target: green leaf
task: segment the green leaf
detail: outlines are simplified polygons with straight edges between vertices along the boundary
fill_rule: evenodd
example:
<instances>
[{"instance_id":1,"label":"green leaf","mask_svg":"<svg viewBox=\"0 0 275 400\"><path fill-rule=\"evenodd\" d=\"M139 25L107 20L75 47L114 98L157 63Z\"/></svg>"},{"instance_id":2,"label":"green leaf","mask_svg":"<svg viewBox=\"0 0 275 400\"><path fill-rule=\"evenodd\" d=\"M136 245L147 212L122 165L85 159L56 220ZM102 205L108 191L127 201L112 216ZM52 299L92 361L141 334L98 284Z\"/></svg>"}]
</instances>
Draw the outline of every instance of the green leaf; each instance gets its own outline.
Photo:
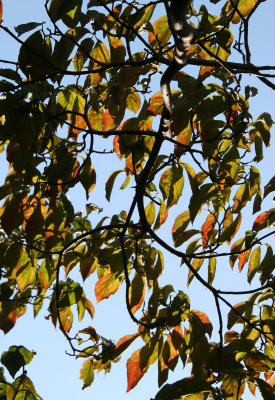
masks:
<instances>
[{"instance_id":1,"label":"green leaf","mask_svg":"<svg viewBox=\"0 0 275 400\"><path fill-rule=\"evenodd\" d=\"M248 302L246 302L244 301L237 304L232 308L228 315L228 319L227 328L230 329L237 323L242 322L244 322L243 321L239 315L243 315L249 306ZM235 311L236 309L237 313Z\"/></svg>"},{"instance_id":2,"label":"green leaf","mask_svg":"<svg viewBox=\"0 0 275 400\"><path fill-rule=\"evenodd\" d=\"M147 221L150 226L153 225L155 218L155 205L153 201L152 201L146 206L145 211L145 213Z\"/></svg>"},{"instance_id":3,"label":"green leaf","mask_svg":"<svg viewBox=\"0 0 275 400\"><path fill-rule=\"evenodd\" d=\"M190 222L190 214L189 210L182 213L176 217L172 230L173 242L175 247L178 247L183 243L182 236L185 233L186 229Z\"/></svg>"},{"instance_id":4,"label":"green leaf","mask_svg":"<svg viewBox=\"0 0 275 400\"><path fill-rule=\"evenodd\" d=\"M30 363L36 353L32 351L30 351L23 346L11 346L8 351L2 353L1 358L1 362L8 370L12 377L16 376L15 375L20 369L21 368Z\"/></svg>"},{"instance_id":5,"label":"green leaf","mask_svg":"<svg viewBox=\"0 0 275 400\"><path fill-rule=\"evenodd\" d=\"M141 102L139 94L137 92L131 91L127 97L126 103L126 107L131 111L134 113L137 113L139 110L141 106Z\"/></svg>"},{"instance_id":6,"label":"green leaf","mask_svg":"<svg viewBox=\"0 0 275 400\"><path fill-rule=\"evenodd\" d=\"M261 256L261 248L259 247L257 247L252 253L250 257L249 265L248 270L248 282L251 283L251 282L259 268Z\"/></svg>"},{"instance_id":7,"label":"green leaf","mask_svg":"<svg viewBox=\"0 0 275 400\"><path fill-rule=\"evenodd\" d=\"M145 296L145 279L140 273L136 273L134 279L132 280L130 289L129 294L130 307L133 314L139 309L140 309L143 303Z\"/></svg>"},{"instance_id":8,"label":"green leaf","mask_svg":"<svg viewBox=\"0 0 275 400\"><path fill-rule=\"evenodd\" d=\"M217 262L216 257L213 257L209 259L208 268L208 282L211 286L212 284L215 276L216 268L216 264Z\"/></svg>"},{"instance_id":9,"label":"green leaf","mask_svg":"<svg viewBox=\"0 0 275 400\"><path fill-rule=\"evenodd\" d=\"M21 24L14 28L18 35L19 36L20 36L25 33L38 27L43 25L45 22L40 23L32 22L28 22L30 23L22 24Z\"/></svg>"},{"instance_id":10,"label":"green leaf","mask_svg":"<svg viewBox=\"0 0 275 400\"><path fill-rule=\"evenodd\" d=\"M88 159L85 163L79 175L80 181L86 192L86 196L87 200L88 200L90 192L93 190L96 184L96 173L92 164L91 165L91 160L89 157Z\"/></svg>"},{"instance_id":11,"label":"green leaf","mask_svg":"<svg viewBox=\"0 0 275 400\"><path fill-rule=\"evenodd\" d=\"M163 196L163 199L166 200L167 198L167 207L171 207L172 205L176 205L182 193L184 182L183 170L181 166L172 165L172 168L167 169L162 175L159 184L159 186Z\"/></svg>"},{"instance_id":12,"label":"green leaf","mask_svg":"<svg viewBox=\"0 0 275 400\"><path fill-rule=\"evenodd\" d=\"M54 71L51 67L51 45L50 41L45 40L40 31L36 31L30 36L27 39L21 47L19 53L18 60L21 70L28 78L29 76L33 79L37 79L45 77L48 73L52 73Z\"/></svg>"},{"instance_id":13,"label":"green leaf","mask_svg":"<svg viewBox=\"0 0 275 400\"><path fill-rule=\"evenodd\" d=\"M82 1L83 0L51 0L49 11L51 17L55 22L61 19L67 26L71 28L76 26L76 25L79 21L81 13Z\"/></svg>"},{"instance_id":14,"label":"green leaf","mask_svg":"<svg viewBox=\"0 0 275 400\"><path fill-rule=\"evenodd\" d=\"M107 180L105 186L105 195L107 200L110 201L111 194L113 187L115 181L118 175L122 172L125 172L122 170L117 170L119 171L114 171Z\"/></svg>"},{"instance_id":15,"label":"green leaf","mask_svg":"<svg viewBox=\"0 0 275 400\"><path fill-rule=\"evenodd\" d=\"M275 191L275 176L273 176L266 186L264 188L264 198L270 193L274 191Z\"/></svg>"},{"instance_id":16,"label":"green leaf","mask_svg":"<svg viewBox=\"0 0 275 400\"><path fill-rule=\"evenodd\" d=\"M186 378L176 382L172 384L166 384L157 394L154 400L178 400L188 395L194 394L202 392L207 392L211 393L212 389L211 385L208 383L195 378Z\"/></svg>"},{"instance_id":17,"label":"green leaf","mask_svg":"<svg viewBox=\"0 0 275 400\"><path fill-rule=\"evenodd\" d=\"M108 50L106 46L103 42L98 42L96 46L94 48L91 54L91 57L96 60L95 61L99 63L99 65L103 64L107 64L110 63L110 55Z\"/></svg>"},{"instance_id":18,"label":"green leaf","mask_svg":"<svg viewBox=\"0 0 275 400\"><path fill-rule=\"evenodd\" d=\"M87 359L89 360L84 361L82 368L80 372L80 380L81 378L84 382L82 387L82 391L83 390L91 385L94 379L94 373L93 360L91 359Z\"/></svg>"},{"instance_id":19,"label":"green leaf","mask_svg":"<svg viewBox=\"0 0 275 400\"><path fill-rule=\"evenodd\" d=\"M259 378L255 378L255 380L262 396L263 398L263 400L274 400L274 389L266 382L263 379Z\"/></svg>"},{"instance_id":20,"label":"green leaf","mask_svg":"<svg viewBox=\"0 0 275 400\"><path fill-rule=\"evenodd\" d=\"M27 265L22 266L18 271L17 274L17 283L19 288L21 292L27 287L34 284L35 282L36 274L36 270L35 266L32 265L31 262L28 262Z\"/></svg>"},{"instance_id":21,"label":"green leaf","mask_svg":"<svg viewBox=\"0 0 275 400\"><path fill-rule=\"evenodd\" d=\"M168 41L171 36L171 32L169 28L167 15L164 15L156 20L153 24L153 29L154 33L150 32L149 35L148 40L151 45L155 42L159 43L164 46L165 45L166 45Z\"/></svg>"}]
</instances>

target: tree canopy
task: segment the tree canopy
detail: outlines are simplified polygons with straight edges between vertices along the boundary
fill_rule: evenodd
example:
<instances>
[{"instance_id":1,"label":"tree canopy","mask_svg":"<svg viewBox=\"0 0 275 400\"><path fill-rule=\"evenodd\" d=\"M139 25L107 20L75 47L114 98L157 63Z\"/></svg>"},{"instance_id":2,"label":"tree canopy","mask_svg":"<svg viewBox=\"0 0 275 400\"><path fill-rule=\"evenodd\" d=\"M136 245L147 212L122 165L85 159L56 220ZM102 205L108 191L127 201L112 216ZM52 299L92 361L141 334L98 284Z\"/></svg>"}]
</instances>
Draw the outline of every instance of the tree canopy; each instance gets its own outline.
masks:
<instances>
[{"instance_id":1,"label":"tree canopy","mask_svg":"<svg viewBox=\"0 0 275 400\"><path fill-rule=\"evenodd\" d=\"M155 394L155 400L175 400L183 398L195 400L240 400L246 387L255 395L256 388L264 400L274 400L275 380L274 264L275 256L273 251L275 208L269 208L275 189L272 167L261 180L264 149L270 145L270 130L274 123L270 114L251 115L250 100L259 93L257 88L247 84L246 76L257 79L274 91L275 66L254 65L249 33L254 27L252 17L260 10L264 0L209 0L204 2L184 0L120 1L110 0L44 0L44 5L48 18L46 22L31 22L14 27L5 26L4 14L8 2L0 1L1 29L20 46L16 60L0 59L0 149L8 169L0 187L0 260L0 328L6 335L31 306L35 317L47 309L47 317L64 335L73 356L84 359L80 375L84 389L92 385L95 372L109 372L125 350L129 352L127 364L127 392L135 387L153 364L157 363L159 392ZM24 368L36 354L17 343L2 354L1 362L15 380L8 381L3 368L0 372L0 398L10 400L41 399ZM93 277L95 302L107 301L112 309L112 297L123 286L126 298L122 303L136 327L136 332L127 332L118 340L107 339L93 324L96 306L86 293L87 284ZM215 323L202 311L194 309L186 290L196 279L215 301L217 317ZM227 281L221 286L215 282L216 267L225 270L234 268L244 282L252 286L238 292ZM176 291L173 286L166 260L167 252L174 256L180 268L189 270L187 281ZM81 211L69 197L74 190L86 197L86 209ZM183 365L182 379L170 384L165 382L178 363ZM96 185L111 205L107 212L93 196ZM113 171L106 182L101 179L106 165ZM85 313L89 315L91 324L83 327L81 323ZM138 340L141 346L131 354L131 345ZM224 303L229 310L225 316L220 309ZM234 295L242 296L242 302L234 303ZM95 158L101 160L97 169Z\"/></svg>"}]
</instances>

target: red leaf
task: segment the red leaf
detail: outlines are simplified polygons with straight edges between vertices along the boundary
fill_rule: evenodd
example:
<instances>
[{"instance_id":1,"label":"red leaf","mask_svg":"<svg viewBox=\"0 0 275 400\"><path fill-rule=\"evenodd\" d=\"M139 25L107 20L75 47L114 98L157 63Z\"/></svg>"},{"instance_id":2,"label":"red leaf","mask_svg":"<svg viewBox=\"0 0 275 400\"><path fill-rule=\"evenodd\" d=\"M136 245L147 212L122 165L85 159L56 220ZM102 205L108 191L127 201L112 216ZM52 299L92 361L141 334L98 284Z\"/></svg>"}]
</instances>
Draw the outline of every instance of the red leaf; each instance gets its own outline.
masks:
<instances>
[{"instance_id":1,"label":"red leaf","mask_svg":"<svg viewBox=\"0 0 275 400\"><path fill-rule=\"evenodd\" d=\"M141 348L133 353L130 359L128 359L127 364L127 379L128 383L127 392L134 388L143 376L148 368L148 365L144 368L141 367L141 363L140 354L143 349L144 348Z\"/></svg>"},{"instance_id":2,"label":"red leaf","mask_svg":"<svg viewBox=\"0 0 275 400\"><path fill-rule=\"evenodd\" d=\"M69 122L73 125L69 127L69 137L72 137L75 142L77 140L77 136L85 129L86 129L87 125L84 118L82 116L78 115L73 115L71 121Z\"/></svg>"},{"instance_id":3,"label":"red leaf","mask_svg":"<svg viewBox=\"0 0 275 400\"><path fill-rule=\"evenodd\" d=\"M267 227L267 221L269 216L269 212L267 211L266 211L262 213L255 219L252 229L254 231L258 231Z\"/></svg>"},{"instance_id":4,"label":"red leaf","mask_svg":"<svg viewBox=\"0 0 275 400\"><path fill-rule=\"evenodd\" d=\"M213 232L216 221L216 217L212 214L209 214L206 219L206 220L203 225L202 224L201 231L202 237L203 247L206 247L210 238L210 237Z\"/></svg>"}]
</instances>

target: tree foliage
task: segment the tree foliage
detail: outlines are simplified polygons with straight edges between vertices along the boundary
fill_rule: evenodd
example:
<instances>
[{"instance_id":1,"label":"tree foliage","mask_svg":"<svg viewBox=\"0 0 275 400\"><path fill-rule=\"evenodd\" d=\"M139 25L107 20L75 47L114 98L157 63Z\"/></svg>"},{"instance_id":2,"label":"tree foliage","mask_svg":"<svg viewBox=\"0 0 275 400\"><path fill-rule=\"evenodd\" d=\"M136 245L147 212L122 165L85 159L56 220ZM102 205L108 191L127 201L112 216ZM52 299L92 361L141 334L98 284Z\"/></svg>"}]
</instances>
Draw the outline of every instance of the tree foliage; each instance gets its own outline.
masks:
<instances>
[{"instance_id":1,"label":"tree foliage","mask_svg":"<svg viewBox=\"0 0 275 400\"><path fill-rule=\"evenodd\" d=\"M0 148L10 168L0 188L1 208L0 329L7 334L30 306L36 318L45 303L52 323L62 331L71 348L72 354L84 361L80 374L84 389L92 384L95 370L109 372L113 363L139 338L144 343L127 360L127 392L134 388L153 364L157 363L159 391L154 400L197 399L241 399L246 385L252 393L258 388L264 400L273 399L275 379L273 372L275 364L274 280L273 274L275 255L268 239L274 236L275 209L262 207L263 199L275 192L275 177L271 175L262 184L260 170L265 148L269 146L273 120L268 113L252 116L248 102L258 93L255 87L242 85L242 75L253 75L274 90L275 86L270 79L275 67L255 66L251 60L249 29L254 29L251 18L261 7L262 0L211 0L187 7L186 22L197 31L198 41L187 49L183 63L170 78L172 113L167 120L164 96L158 87L160 78L176 64L173 58L177 37L169 21L169 2L162 0L139 2L120 2L113 0L46 0L47 23L31 22L11 29L2 22L1 29L20 45L17 61L2 60L0 88ZM86 312L92 320L96 309L83 290L89 276L96 276L94 291L97 303L107 299L112 307L112 297L122 285L126 292L126 306L130 317L136 324L136 333L127 333L116 342L106 339L94 326L78 327ZM218 324L212 324L205 312L193 309L184 284L177 293L168 280L162 287L158 280L166 268L165 255L168 251L189 271L186 285L197 279L215 300ZM2 355L1 362L13 376L23 370L13 383L8 383L1 372L0 399L40 399L23 368L34 355L22 346L13 346ZM104 187L106 199L112 204L113 192L118 191L117 179L124 179L119 196L125 209L109 216L93 199L93 188L102 183L101 170L94 167L94 159L100 155L103 163L120 165L118 170L113 170ZM221 288L215 285L215 273L218 262L221 268L238 268L242 279L254 284L252 289L239 292L227 286ZM191 376L183 370L183 379L172 384L164 384L178 363L192 365ZM81 186L86 194L86 212L75 209L68 194L75 189L81 192ZM227 294L241 294L244 300L236 304L228 300ZM228 306L227 327L220 309L221 302ZM75 279L75 271L80 271L80 280ZM185 66L193 66L192 73L187 72ZM201 270L208 270L208 277L204 278ZM210 341L214 332L218 341Z\"/></svg>"}]
</instances>

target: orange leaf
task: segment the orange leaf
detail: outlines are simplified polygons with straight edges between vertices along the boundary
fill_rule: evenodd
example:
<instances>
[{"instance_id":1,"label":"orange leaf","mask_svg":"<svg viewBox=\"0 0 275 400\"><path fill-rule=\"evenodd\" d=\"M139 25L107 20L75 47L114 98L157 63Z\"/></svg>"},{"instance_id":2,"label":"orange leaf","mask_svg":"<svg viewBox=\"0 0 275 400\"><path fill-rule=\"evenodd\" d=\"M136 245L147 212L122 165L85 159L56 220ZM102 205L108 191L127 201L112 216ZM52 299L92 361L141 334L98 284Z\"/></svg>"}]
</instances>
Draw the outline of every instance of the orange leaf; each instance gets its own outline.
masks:
<instances>
[{"instance_id":1,"label":"orange leaf","mask_svg":"<svg viewBox=\"0 0 275 400\"><path fill-rule=\"evenodd\" d=\"M115 121L115 117L111 115L108 109L104 112L102 119L103 127L103 131L107 131L110 130L115 129L116 125Z\"/></svg>"},{"instance_id":2,"label":"orange leaf","mask_svg":"<svg viewBox=\"0 0 275 400\"><path fill-rule=\"evenodd\" d=\"M169 368L169 369L174 370L174 369L176 366L178 360L179 352L175 347L174 344L171 334L168 334L166 343L168 344L169 348L169 358L166 363Z\"/></svg>"},{"instance_id":3,"label":"orange leaf","mask_svg":"<svg viewBox=\"0 0 275 400\"><path fill-rule=\"evenodd\" d=\"M156 221L154 226L154 230L155 230L159 229L161 225L165 222L168 216L168 210L165 203L162 201L160 201L161 204L158 215L157 216Z\"/></svg>"},{"instance_id":4,"label":"orange leaf","mask_svg":"<svg viewBox=\"0 0 275 400\"><path fill-rule=\"evenodd\" d=\"M60 319L62 326L66 332L69 332L72 326L73 320L73 314L71 308L72 307L66 307L62 309L61 308L59 312L60 314Z\"/></svg>"},{"instance_id":5,"label":"orange leaf","mask_svg":"<svg viewBox=\"0 0 275 400\"><path fill-rule=\"evenodd\" d=\"M1 23L3 11L2 0L0 0L0 25Z\"/></svg>"},{"instance_id":6,"label":"orange leaf","mask_svg":"<svg viewBox=\"0 0 275 400\"><path fill-rule=\"evenodd\" d=\"M114 294L118 290L120 283L120 282L110 270L108 270L99 280L96 284L95 287L95 294L97 302L100 302L101 300L109 298L110 295Z\"/></svg>"},{"instance_id":7,"label":"orange leaf","mask_svg":"<svg viewBox=\"0 0 275 400\"><path fill-rule=\"evenodd\" d=\"M237 3L235 0L235 4L237 7L242 17L245 17L249 15L258 1L259 0L239 0ZM240 22L241 18L239 14L239 13L235 12L233 17L232 19L232 23L236 24Z\"/></svg>"},{"instance_id":8,"label":"orange leaf","mask_svg":"<svg viewBox=\"0 0 275 400\"><path fill-rule=\"evenodd\" d=\"M9 332L14 326L18 317L20 316L20 312L15 308L11 308L14 307L12 304L7 304L5 307L5 309L0 311L0 328L5 334Z\"/></svg>"},{"instance_id":9,"label":"orange leaf","mask_svg":"<svg viewBox=\"0 0 275 400\"><path fill-rule=\"evenodd\" d=\"M69 137L72 137L75 142L77 140L77 136L84 130L86 129L87 125L84 118L82 116L78 115L73 115L71 120L70 123L72 124L69 128Z\"/></svg>"},{"instance_id":10,"label":"orange leaf","mask_svg":"<svg viewBox=\"0 0 275 400\"><path fill-rule=\"evenodd\" d=\"M247 353L244 359L245 365L250 368L254 370L263 372L267 372L271 369L270 368L267 362L266 357L265 355L259 352L254 352L250 351L252 352Z\"/></svg>"},{"instance_id":11,"label":"orange leaf","mask_svg":"<svg viewBox=\"0 0 275 400\"><path fill-rule=\"evenodd\" d=\"M119 340L116 345L115 347L114 354L114 358L116 358L120 356L131 344L140 334L138 333L134 334L125 336L120 339Z\"/></svg>"},{"instance_id":12,"label":"orange leaf","mask_svg":"<svg viewBox=\"0 0 275 400\"><path fill-rule=\"evenodd\" d=\"M91 109L88 114L89 121L92 128L92 129L101 131L102 129L103 123L102 119L103 115L101 111L100 112L94 111L96 110Z\"/></svg>"},{"instance_id":13,"label":"orange leaf","mask_svg":"<svg viewBox=\"0 0 275 400\"><path fill-rule=\"evenodd\" d=\"M134 352L131 357L127 362L127 379L128 383L127 392L134 388L143 376L148 368L148 365L144 368L141 367L141 363L140 354L143 349L144 348L140 348L140 349Z\"/></svg>"},{"instance_id":14,"label":"orange leaf","mask_svg":"<svg viewBox=\"0 0 275 400\"><path fill-rule=\"evenodd\" d=\"M111 62L114 63L119 63L124 62L125 57L126 53L126 50L122 41L122 40L117 37L115 37L108 35L109 44L110 46L111 58Z\"/></svg>"},{"instance_id":15,"label":"orange leaf","mask_svg":"<svg viewBox=\"0 0 275 400\"><path fill-rule=\"evenodd\" d=\"M266 211L262 213L255 219L252 229L253 231L257 231L258 232L259 230L263 229L267 226L267 222L269 215L269 213L270 212Z\"/></svg>"},{"instance_id":16,"label":"orange leaf","mask_svg":"<svg viewBox=\"0 0 275 400\"><path fill-rule=\"evenodd\" d=\"M178 142L184 145L188 146L190 142L192 135L192 131L190 123L189 125L178 134L177 138L177 142ZM183 151L184 151L184 147L179 145L175 145L175 153L177 154Z\"/></svg>"},{"instance_id":17,"label":"orange leaf","mask_svg":"<svg viewBox=\"0 0 275 400\"><path fill-rule=\"evenodd\" d=\"M211 337L213 329L212 323L210 321L207 315L201 311L195 310L191 310L191 314L195 314L200 320L204 327L205 332L208 333L209 337Z\"/></svg>"},{"instance_id":18,"label":"orange leaf","mask_svg":"<svg viewBox=\"0 0 275 400\"><path fill-rule=\"evenodd\" d=\"M238 266L239 272L241 272L243 268L247 261L248 261L251 250L251 249L248 250L242 253L238 256L239 262Z\"/></svg>"},{"instance_id":19,"label":"orange leaf","mask_svg":"<svg viewBox=\"0 0 275 400\"><path fill-rule=\"evenodd\" d=\"M162 45L166 45L171 35L171 31L170 31L168 23L168 19L166 15L164 15L156 20L153 24L154 33L150 32L149 31L148 40L151 45L154 41L159 41Z\"/></svg>"},{"instance_id":20,"label":"orange leaf","mask_svg":"<svg viewBox=\"0 0 275 400\"><path fill-rule=\"evenodd\" d=\"M161 114L163 110L163 98L161 92L159 92L155 94L150 98L149 106L147 110L155 116Z\"/></svg>"},{"instance_id":21,"label":"orange leaf","mask_svg":"<svg viewBox=\"0 0 275 400\"><path fill-rule=\"evenodd\" d=\"M216 222L216 218L213 214L209 214L206 219L206 220L203 225L202 224L201 231L202 237L203 247L206 247L207 245L214 228Z\"/></svg>"}]
</instances>

